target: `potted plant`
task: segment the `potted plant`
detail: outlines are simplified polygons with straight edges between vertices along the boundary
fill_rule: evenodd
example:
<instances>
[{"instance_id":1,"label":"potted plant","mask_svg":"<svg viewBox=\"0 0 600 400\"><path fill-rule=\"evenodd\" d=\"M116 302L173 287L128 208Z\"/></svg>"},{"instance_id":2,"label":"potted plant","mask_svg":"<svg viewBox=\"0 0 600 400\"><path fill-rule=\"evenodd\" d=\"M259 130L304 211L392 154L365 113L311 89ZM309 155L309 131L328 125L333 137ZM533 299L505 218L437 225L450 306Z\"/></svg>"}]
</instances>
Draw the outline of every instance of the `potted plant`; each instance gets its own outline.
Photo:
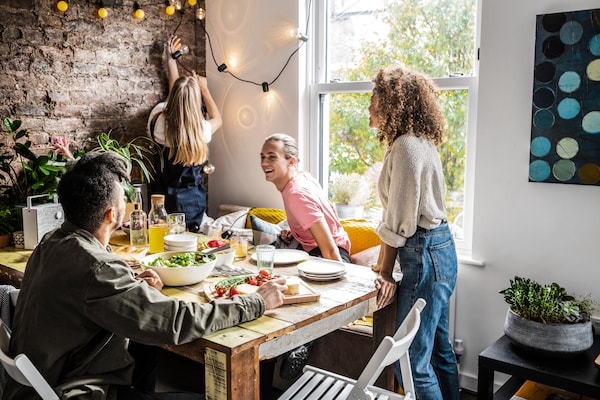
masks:
<instances>
[{"instance_id":1,"label":"potted plant","mask_svg":"<svg viewBox=\"0 0 600 400\"><path fill-rule=\"evenodd\" d=\"M10 243L11 234L17 230L19 226L20 215L17 209L13 205L0 204L0 248L7 247Z\"/></svg>"},{"instance_id":2,"label":"potted plant","mask_svg":"<svg viewBox=\"0 0 600 400\"><path fill-rule=\"evenodd\" d=\"M593 343L593 334L591 321L592 303L589 298L577 299L556 283L542 285L533 280L517 276L510 280L510 287L500 291L509 306L505 321L504 330L506 335L518 346L526 350L553 356L564 356L577 354L590 348Z\"/></svg>"},{"instance_id":3,"label":"potted plant","mask_svg":"<svg viewBox=\"0 0 600 400\"><path fill-rule=\"evenodd\" d=\"M25 204L28 196L43 194L48 194L50 199L54 197L60 176L66 171L65 164L51 151L46 154L38 155L31 150L32 144L27 130L21 128L21 121L3 117L3 125L6 138L0 142L0 173L1 177L0 190L0 195L16 204Z\"/></svg>"},{"instance_id":4,"label":"potted plant","mask_svg":"<svg viewBox=\"0 0 600 400\"><path fill-rule=\"evenodd\" d=\"M143 136L135 138L128 142L122 143L110 136L112 131L109 130L107 133L103 132L97 137L97 144L99 145L90 151L111 151L117 153L125 159L128 165L128 172L133 175L133 180L139 180L141 185L145 185L153 179L154 166L152 162L152 158L156 153L155 143L148 137ZM130 203L134 197L134 185L125 185L126 197Z\"/></svg>"},{"instance_id":5,"label":"potted plant","mask_svg":"<svg viewBox=\"0 0 600 400\"><path fill-rule=\"evenodd\" d=\"M363 213L365 204L368 202L371 195L371 191L369 183L367 179L356 173L346 174L337 174L332 174L328 188L330 199L334 204L337 212L340 219L353 218L361 218Z\"/></svg>"}]
</instances>

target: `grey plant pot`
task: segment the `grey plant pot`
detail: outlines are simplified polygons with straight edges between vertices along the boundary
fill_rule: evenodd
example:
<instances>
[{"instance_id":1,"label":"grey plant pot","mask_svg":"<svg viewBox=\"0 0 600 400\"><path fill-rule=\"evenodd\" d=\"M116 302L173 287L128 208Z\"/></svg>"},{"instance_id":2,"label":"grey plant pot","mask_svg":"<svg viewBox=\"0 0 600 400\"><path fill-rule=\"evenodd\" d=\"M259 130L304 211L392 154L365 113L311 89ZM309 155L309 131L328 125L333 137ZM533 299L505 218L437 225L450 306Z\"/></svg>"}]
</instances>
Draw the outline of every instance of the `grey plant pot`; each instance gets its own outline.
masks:
<instances>
[{"instance_id":1,"label":"grey plant pot","mask_svg":"<svg viewBox=\"0 0 600 400\"><path fill-rule=\"evenodd\" d=\"M518 347L529 352L545 356L560 357L565 357L577 355L585 351L591 347L593 343L593 334L591 322L570 324L542 323L523 319L518 315L509 309L506 315L504 327L504 331L507 337Z\"/></svg>"}]
</instances>

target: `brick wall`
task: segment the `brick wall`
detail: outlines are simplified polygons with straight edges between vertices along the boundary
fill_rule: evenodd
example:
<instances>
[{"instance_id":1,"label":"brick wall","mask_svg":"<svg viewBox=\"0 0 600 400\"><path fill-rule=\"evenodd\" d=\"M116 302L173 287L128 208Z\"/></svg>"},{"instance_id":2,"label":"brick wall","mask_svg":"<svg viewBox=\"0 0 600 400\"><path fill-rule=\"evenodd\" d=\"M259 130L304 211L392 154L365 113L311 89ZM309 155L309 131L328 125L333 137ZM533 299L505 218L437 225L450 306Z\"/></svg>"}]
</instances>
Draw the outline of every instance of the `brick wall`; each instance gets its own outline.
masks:
<instances>
[{"instance_id":1,"label":"brick wall","mask_svg":"<svg viewBox=\"0 0 600 400\"><path fill-rule=\"evenodd\" d=\"M205 33L195 18L194 10L184 1L184 14L166 15L163 0L139 1L146 15L142 21L133 18L133 0L103 0L109 14L105 20L97 16L97 2L90 0L70 0L67 13L57 11L56 0L0 0L0 115L23 120L23 128L28 130L37 149L42 152L47 151L49 139L56 134L69 135L80 143L112 128L114 138L129 138L144 134L147 117L152 107L167 96L167 81L162 59L163 44L170 33L175 32L190 49L190 55L181 57L180 73L187 74L186 70L196 70L200 75L205 73ZM196 7L204 7L204 1L198 1Z\"/></svg>"}]
</instances>

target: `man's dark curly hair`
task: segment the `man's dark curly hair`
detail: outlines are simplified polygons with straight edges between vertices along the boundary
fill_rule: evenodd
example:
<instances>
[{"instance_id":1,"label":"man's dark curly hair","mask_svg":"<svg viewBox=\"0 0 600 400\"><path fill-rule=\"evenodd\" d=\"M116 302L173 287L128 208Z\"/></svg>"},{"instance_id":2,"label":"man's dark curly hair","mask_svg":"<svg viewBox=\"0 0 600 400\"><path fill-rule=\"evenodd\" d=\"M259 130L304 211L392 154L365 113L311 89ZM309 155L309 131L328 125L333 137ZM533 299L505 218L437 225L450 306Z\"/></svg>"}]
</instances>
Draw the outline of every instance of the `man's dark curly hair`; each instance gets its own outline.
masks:
<instances>
[{"instance_id":1,"label":"man's dark curly hair","mask_svg":"<svg viewBox=\"0 0 600 400\"><path fill-rule=\"evenodd\" d=\"M443 143L446 120L438 102L438 96L437 91L429 79L420 73L414 72L404 67L394 67L380 70L373 80L374 84L372 99L374 109L380 119L378 134L379 141L391 145L397 137L406 134L412 134L419 137L424 137L432 141L436 145Z\"/></svg>"},{"instance_id":2,"label":"man's dark curly hair","mask_svg":"<svg viewBox=\"0 0 600 400\"><path fill-rule=\"evenodd\" d=\"M61 179L58 186L58 194L67 220L72 223L92 233L96 231L102 224L105 212L112 206L118 204L119 198L123 193L117 190L119 184L124 181L129 182L130 177L127 171L127 165L125 160L117 154L112 152L99 152L93 151L85 154Z\"/></svg>"}]
</instances>

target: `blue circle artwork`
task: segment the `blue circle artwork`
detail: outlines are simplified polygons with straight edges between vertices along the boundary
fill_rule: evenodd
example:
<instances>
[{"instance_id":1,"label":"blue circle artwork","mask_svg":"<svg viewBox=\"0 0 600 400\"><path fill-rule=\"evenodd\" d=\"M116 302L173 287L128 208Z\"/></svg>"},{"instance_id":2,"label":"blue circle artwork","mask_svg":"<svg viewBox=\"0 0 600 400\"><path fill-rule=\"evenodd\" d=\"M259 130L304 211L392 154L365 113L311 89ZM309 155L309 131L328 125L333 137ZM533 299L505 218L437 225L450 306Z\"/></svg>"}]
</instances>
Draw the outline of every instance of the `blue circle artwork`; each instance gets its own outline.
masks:
<instances>
[{"instance_id":1,"label":"blue circle artwork","mask_svg":"<svg viewBox=\"0 0 600 400\"><path fill-rule=\"evenodd\" d=\"M555 120L554 114L548 110L540 110L535 112L533 119L534 126L542 130L551 128L554 124Z\"/></svg>"},{"instance_id":2,"label":"blue circle artwork","mask_svg":"<svg viewBox=\"0 0 600 400\"><path fill-rule=\"evenodd\" d=\"M590 165L600 166L600 8L594 9L542 14L536 16L536 31L532 95L529 170L529 181L536 182L591 185L600 186L600 168L592 169Z\"/></svg>"},{"instance_id":3,"label":"blue circle artwork","mask_svg":"<svg viewBox=\"0 0 600 400\"><path fill-rule=\"evenodd\" d=\"M600 56L600 34L597 34L591 38L589 44L589 49L591 53L592 54L596 56Z\"/></svg>"},{"instance_id":4,"label":"blue circle artwork","mask_svg":"<svg viewBox=\"0 0 600 400\"><path fill-rule=\"evenodd\" d=\"M574 71L566 71L560 76L558 84L560 89L561 90L566 93L571 93L579 89L581 81L580 75Z\"/></svg>"},{"instance_id":5,"label":"blue circle artwork","mask_svg":"<svg viewBox=\"0 0 600 400\"><path fill-rule=\"evenodd\" d=\"M565 98L559 102L557 108L558 114L561 118L566 119L570 119L574 118L578 115L580 110L580 106L578 101L572 98Z\"/></svg>"},{"instance_id":6,"label":"blue circle artwork","mask_svg":"<svg viewBox=\"0 0 600 400\"><path fill-rule=\"evenodd\" d=\"M534 138L531 142L531 152L534 156L538 157L542 157L546 155L550 152L551 148L551 144L547 137L542 136Z\"/></svg>"},{"instance_id":7,"label":"blue circle artwork","mask_svg":"<svg viewBox=\"0 0 600 400\"><path fill-rule=\"evenodd\" d=\"M536 160L532 162L531 161L529 169L529 174L530 180L538 182L542 182L546 180L550 175L551 170L549 165L546 161L540 160Z\"/></svg>"}]
</instances>

